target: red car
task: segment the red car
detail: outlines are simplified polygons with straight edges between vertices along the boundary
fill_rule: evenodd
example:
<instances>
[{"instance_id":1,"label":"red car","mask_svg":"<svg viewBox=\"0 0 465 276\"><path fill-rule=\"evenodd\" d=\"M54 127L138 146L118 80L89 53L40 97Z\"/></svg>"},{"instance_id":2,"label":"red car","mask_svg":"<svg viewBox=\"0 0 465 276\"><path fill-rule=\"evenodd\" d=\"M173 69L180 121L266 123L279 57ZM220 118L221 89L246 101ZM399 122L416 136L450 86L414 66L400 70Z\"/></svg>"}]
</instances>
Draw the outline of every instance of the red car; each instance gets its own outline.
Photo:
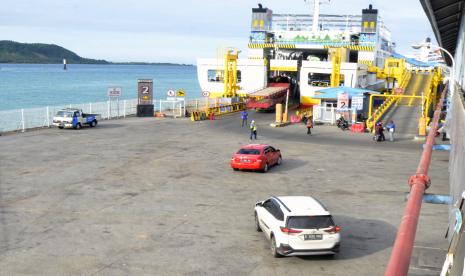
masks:
<instances>
[{"instance_id":1,"label":"red car","mask_svg":"<svg viewBox=\"0 0 465 276\"><path fill-rule=\"evenodd\" d=\"M279 149L276 149L271 146L264 144L250 144L243 147L236 153L232 156L230 164L235 171L241 169L260 170L264 172L267 172L269 168L274 165L280 165L282 161L281 153Z\"/></svg>"}]
</instances>

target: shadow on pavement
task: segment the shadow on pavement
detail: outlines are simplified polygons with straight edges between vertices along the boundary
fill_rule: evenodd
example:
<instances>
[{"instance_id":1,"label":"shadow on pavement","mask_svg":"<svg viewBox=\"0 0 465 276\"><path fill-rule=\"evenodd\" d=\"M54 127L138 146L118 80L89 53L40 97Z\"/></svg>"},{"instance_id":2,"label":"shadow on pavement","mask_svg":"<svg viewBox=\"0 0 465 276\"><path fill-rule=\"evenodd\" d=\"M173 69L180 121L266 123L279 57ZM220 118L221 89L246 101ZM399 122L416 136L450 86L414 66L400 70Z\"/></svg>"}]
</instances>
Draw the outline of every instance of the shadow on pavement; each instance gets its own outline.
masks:
<instances>
[{"instance_id":1,"label":"shadow on pavement","mask_svg":"<svg viewBox=\"0 0 465 276\"><path fill-rule=\"evenodd\" d=\"M334 216L336 223L342 227L341 236L341 248L339 253L333 256L329 255L323 256L310 256L298 257L305 260L342 260L359 258L376 253L392 246L394 242L397 231L397 228L384 221L371 219L360 219L347 216Z\"/></svg>"}]
</instances>

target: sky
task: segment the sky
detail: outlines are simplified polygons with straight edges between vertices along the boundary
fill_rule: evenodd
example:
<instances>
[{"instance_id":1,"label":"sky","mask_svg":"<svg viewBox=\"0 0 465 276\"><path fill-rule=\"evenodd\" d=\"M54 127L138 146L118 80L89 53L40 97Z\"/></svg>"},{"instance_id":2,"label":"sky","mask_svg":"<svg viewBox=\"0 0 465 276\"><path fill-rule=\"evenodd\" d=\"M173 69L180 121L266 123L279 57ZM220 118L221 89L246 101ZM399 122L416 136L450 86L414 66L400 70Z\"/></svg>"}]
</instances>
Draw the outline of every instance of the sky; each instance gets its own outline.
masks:
<instances>
[{"instance_id":1,"label":"sky","mask_svg":"<svg viewBox=\"0 0 465 276\"><path fill-rule=\"evenodd\" d=\"M0 40L10 40L29 43L50 43L60 45L86 58L103 59L115 62L135 61L142 62L167 62L195 64L198 57L216 57L217 49L223 47L235 47L242 50L242 55L246 55L251 19L251 9L262 3L264 7L272 9L274 13L293 13L298 14L311 13L312 5L302 0L263 0L259 1L243 0L226 1L222 0L181 0L175 1L141 0L130 1L124 0L2 0L2 9L0 9ZM435 41L429 22L418 0L330 0L322 0L321 13L338 14L361 14L361 10L371 4L377 9L392 33L392 39L397 45L397 51L404 54L413 54L410 44L422 41L426 37L430 37Z\"/></svg>"}]
</instances>

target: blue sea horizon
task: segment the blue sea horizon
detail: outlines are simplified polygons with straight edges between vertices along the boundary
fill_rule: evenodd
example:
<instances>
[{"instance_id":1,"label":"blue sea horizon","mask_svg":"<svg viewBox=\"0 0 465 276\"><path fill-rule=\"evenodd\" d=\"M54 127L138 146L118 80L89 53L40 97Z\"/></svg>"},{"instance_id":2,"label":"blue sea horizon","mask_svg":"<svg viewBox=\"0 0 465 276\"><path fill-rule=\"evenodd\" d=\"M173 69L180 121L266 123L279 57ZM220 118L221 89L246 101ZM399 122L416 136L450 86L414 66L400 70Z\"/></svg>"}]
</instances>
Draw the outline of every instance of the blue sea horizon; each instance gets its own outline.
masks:
<instances>
[{"instance_id":1,"label":"blue sea horizon","mask_svg":"<svg viewBox=\"0 0 465 276\"><path fill-rule=\"evenodd\" d=\"M63 64L0 64L0 110L7 110L69 104L78 104L92 102L107 101L107 87L120 86L123 91L121 100L137 98L137 79L154 79L154 99L166 99L166 91L182 89L186 91L186 98L197 98L202 97L200 88L197 78L197 68L193 66L173 65L127 65L111 64L107 65L87 64L68 64L68 70L63 70Z\"/></svg>"}]
</instances>

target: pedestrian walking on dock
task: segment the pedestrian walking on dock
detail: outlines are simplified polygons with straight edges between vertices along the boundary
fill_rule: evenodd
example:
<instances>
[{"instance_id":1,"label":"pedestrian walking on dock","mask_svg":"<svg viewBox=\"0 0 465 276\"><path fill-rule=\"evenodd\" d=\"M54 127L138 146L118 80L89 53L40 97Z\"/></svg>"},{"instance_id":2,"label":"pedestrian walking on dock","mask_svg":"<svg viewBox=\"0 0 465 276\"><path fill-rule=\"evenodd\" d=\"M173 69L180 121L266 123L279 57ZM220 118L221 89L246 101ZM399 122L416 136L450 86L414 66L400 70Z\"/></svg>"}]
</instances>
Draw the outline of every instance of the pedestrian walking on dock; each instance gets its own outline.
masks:
<instances>
[{"instance_id":1,"label":"pedestrian walking on dock","mask_svg":"<svg viewBox=\"0 0 465 276\"><path fill-rule=\"evenodd\" d=\"M392 143L394 140L394 135L396 127L395 122L394 124L393 120L390 120L388 124L387 123L386 127L389 133L389 139Z\"/></svg>"},{"instance_id":2,"label":"pedestrian walking on dock","mask_svg":"<svg viewBox=\"0 0 465 276\"><path fill-rule=\"evenodd\" d=\"M247 110L245 110L241 112L242 123L242 127L247 126L248 113Z\"/></svg>"},{"instance_id":3,"label":"pedestrian walking on dock","mask_svg":"<svg viewBox=\"0 0 465 276\"><path fill-rule=\"evenodd\" d=\"M250 139L251 141L254 137L256 141L257 139L257 126L254 120L252 120L250 124Z\"/></svg>"},{"instance_id":4,"label":"pedestrian walking on dock","mask_svg":"<svg viewBox=\"0 0 465 276\"><path fill-rule=\"evenodd\" d=\"M381 122L380 122L375 125L375 134L376 140L377 142L381 141L385 141L384 130L383 126Z\"/></svg>"},{"instance_id":5,"label":"pedestrian walking on dock","mask_svg":"<svg viewBox=\"0 0 465 276\"><path fill-rule=\"evenodd\" d=\"M313 119L312 117L308 117L306 124L307 130L307 135L311 135L311 130L313 127Z\"/></svg>"}]
</instances>

